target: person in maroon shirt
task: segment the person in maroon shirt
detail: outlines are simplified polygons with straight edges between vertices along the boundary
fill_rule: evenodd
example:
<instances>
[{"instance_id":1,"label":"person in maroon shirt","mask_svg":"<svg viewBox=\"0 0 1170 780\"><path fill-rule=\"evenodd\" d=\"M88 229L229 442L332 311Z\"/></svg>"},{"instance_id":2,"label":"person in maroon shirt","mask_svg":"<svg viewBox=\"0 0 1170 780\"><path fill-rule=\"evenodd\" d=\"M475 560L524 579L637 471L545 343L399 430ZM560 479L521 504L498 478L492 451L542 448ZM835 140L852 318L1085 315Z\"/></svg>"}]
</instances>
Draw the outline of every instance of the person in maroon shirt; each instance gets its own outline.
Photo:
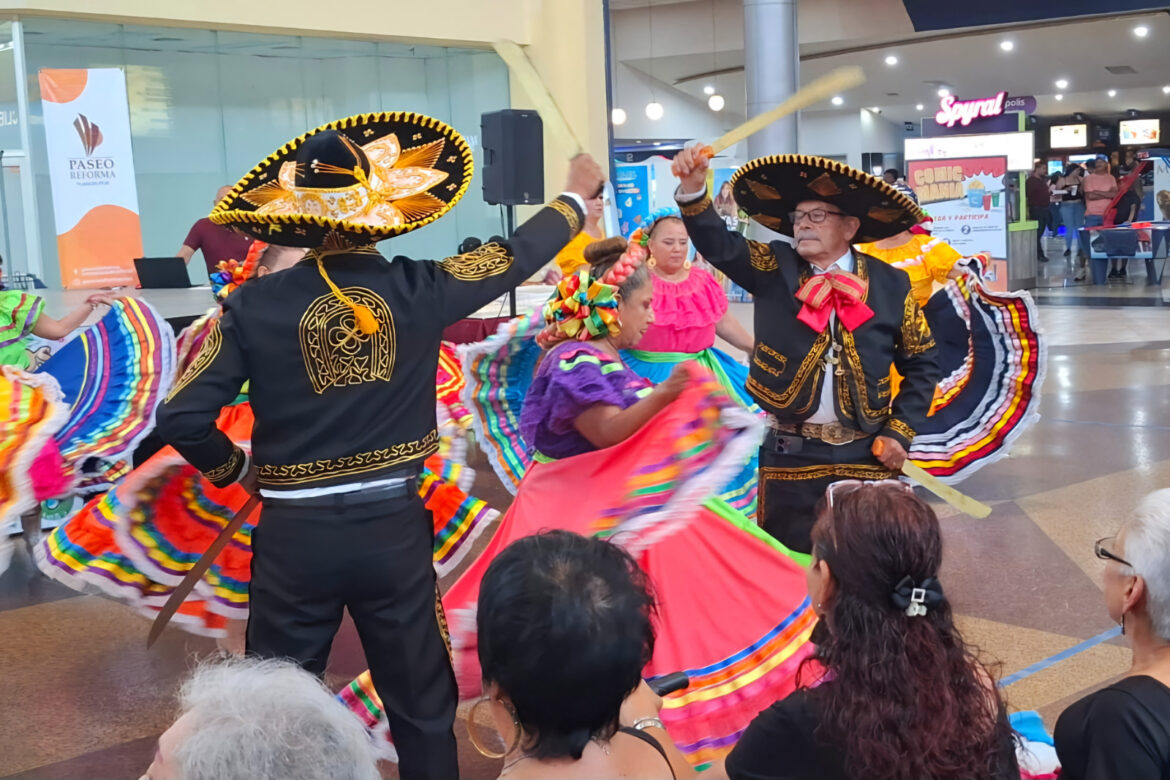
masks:
<instances>
[{"instance_id":1,"label":"person in maroon shirt","mask_svg":"<svg viewBox=\"0 0 1170 780\"><path fill-rule=\"evenodd\" d=\"M188 264L196 251L201 251L209 274L215 271L220 261L236 260L243 263L253 238L242 233L214 224L206 217L200 219L192 226L177 255ZM213 206L225 197L231 190L231 186L224 186L217 191Z\"/></svg>"},{"instance_id":2,"label":"person in maroon shirt","mask_svg":"<svg viewBox=\"0 0 1170 780\"><path fill-rule=\"evenodd\" d=\"M1028 210L1028 218L1037 222L1038 260L1046 263L1048 259L1045 254L1043 244L1043 236L1046 229L1050 227L1051 212L1050 207L1050 193L1047 180L1047 164L1038 160L1026 181L1026 198Z\"/></svg>"}]
</instances>

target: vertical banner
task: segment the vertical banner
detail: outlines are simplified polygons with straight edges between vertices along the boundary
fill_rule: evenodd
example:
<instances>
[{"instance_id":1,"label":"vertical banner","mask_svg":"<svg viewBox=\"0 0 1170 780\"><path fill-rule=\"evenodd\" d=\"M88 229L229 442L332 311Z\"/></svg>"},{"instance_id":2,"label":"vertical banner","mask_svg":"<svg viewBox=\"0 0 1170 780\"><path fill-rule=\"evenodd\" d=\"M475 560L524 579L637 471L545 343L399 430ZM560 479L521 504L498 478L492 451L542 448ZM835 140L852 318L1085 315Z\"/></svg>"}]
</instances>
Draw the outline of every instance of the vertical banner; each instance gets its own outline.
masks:
<instances>
[{"instance_id":1,"label":"vertical banner","mask_svg":"<svg viewBox=\"0 0 1170 780\"><path fill-rule=\"evenodd\" d=\"M987 251L993 257L985 276L992 289L1001 289L1006 285L1008 232L1007 223L1007 195L1004 177L1007 172L1007 158L1002 156L907 161L909 184L918 197L919 203L933 218L933 235L946 241L964 257Z\"/></svg>"},{"instance_id":2,"label":"vertical banner","mask_svg":"<svg viewBox=\"0 0 1170 780\"><path fill-rule=\"evenodd\" d=\"M121 68L95 69L41 69L39 75L51 188L62 282L65 289L138 285L132 259L142 256L142 242L136 188L125 77Z\"/></svg>"},{"instance_id":3,"label":"vertical banner","mask_svg":"<svg viewBox=\"0 0 1170 780\"><path fill-rule=\"evenodd\" d=\"M629 235L650 215L650 170L648 165L641 163L616 165L616 196L620 235L624 237Z\"/></svg>"}]
</instances>

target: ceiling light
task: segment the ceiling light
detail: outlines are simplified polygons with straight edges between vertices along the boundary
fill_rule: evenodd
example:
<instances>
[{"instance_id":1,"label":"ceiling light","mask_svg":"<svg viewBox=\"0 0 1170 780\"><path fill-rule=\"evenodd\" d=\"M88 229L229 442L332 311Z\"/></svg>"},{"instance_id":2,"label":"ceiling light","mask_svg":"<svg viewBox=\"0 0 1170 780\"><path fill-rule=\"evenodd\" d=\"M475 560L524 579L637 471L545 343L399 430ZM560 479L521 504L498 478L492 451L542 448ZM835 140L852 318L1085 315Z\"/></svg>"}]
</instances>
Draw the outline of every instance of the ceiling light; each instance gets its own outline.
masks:
<instances>
[{"instance_id":1,"label":"ceiling light","mask_svg":"<svg viewBox=\"0 0 1170 780\"><path fill-rule=\"evenodd\" d=\"M1116 96L1117 92L1117 91L1113 89L1109 89L1107 93L1108 97L1112 98Z\"/></svg>"},{"instance_id":2,"label":"ceiling light","mask_svg":"<svg viewBox=\"0 0 1170 780\"><path fill-rule=\"evenodd\" d=\"M873 106L868 108L868 110L872 113L876 114L880 114L881 112L881 108L877 106Z\"/></svg>"},{"instance_id":3,"label":"ceiling light","mask_svg":"<svg viewBox=\"0 0 1170 780\"><path fill-rule=\"evenodd\" d=\"M1014 48L1014 42L1010 40L1002 40L999 45L1001 49L1006 52L1011 52Z\"/></svg>"},{"instance_id":4,"label":"ceiling light","mask_svg":"<svg viewBox=\"0 0 1170 780\"><path fill-rule=\"evenodd\" d=\"M707 85L703 87L703 91L705 95L711 95L715 93L715 87L711 85Z\"/></svg>"},{"instance_id":5,"label":"ceiling light","mask_svg":"<svg viewBox=\"0 0 1170 780\"><path fill-rule=\"evenodd\" d=\"M1165 94L1170 94L1170 85L1166 85L1162 87L1162 92Z\"/></svg>"},{"instance_id":6,"label":"ceiling light","mask_svg":"<svg viewBox=\"0 0 1170 780\"><path fill-rule=\"evenodd\" d=\"M835 106L839 106L843 104L843 98L840 96L834 96L830 102Z\"/></svg>"},{"instance_id":7,"label":"ceiling light","mask_svg":"<svg viewBox=\"0 0 1170 780\"><path fill-rule=\"evenodd\" d=\"M924 104L918 103L915 108L918 112L924 110Z\"/></svg>"},{"instance_id":8,"label":"ceiling light","mask_svg":"<svg viewBox=\"0 0 1170 780\"><path fill-rule=\"evenodd\" d=\"M1053 96L1056 101L1062 101L1063 99L1063 94L1057 94Z\"/></svg>"},{"instance_id":9,"label":"ceiling light","mask_svg":"<svg viewBox=\"0 0 1170 780\"><path fill-rule=\"evenodd\" d=\"M897 65L899 61L897 56L893 55L886 56L884 61L887 66L893 66Z\"/></svg>"},{"instance_id":10,"label":"ceiling light","mask_svg":"<svg viewBox=\"0 0 1170 780\"><path fill-rule=\"evenodd\" d=\"M937 93L940 98L946 97L951 94L950 90L946 87L940 87Z\"/></svg>"},{"instance_id":11,"label":"ceiling light","mask_svg":"<svg viewBox=\"0 0 1170 780\"><path fill-rule=\"evenodd\" d=\"M707 104L712 111L721 111L725 105L725 99L720 94L712 94L708 99Z\"/></svg>"},{"instance_id":12,"label":"ceiling light","mask_svg":"<svg viewBox=\"0 0 1170 780\"><path fill-rule=\"evenodd\" d=\"M627 115L623 108L616 107L611 110L611 123L616 126L624 124L627 119Z\"/></svg>"},{"instance_id":13,"label":"ceiling light","mask_svg":"<svg viewBox=\"0 0 1170 780\"><path fill-rule=\"evenodd\" d=\"M648 118L655 121L661 119L664 114L664 108L660 102L652 101L645 106L645 113Z\"/></svg>"},{"instance_id":14,"label":"ceiling light","mask_svg":"<svg viewBox=\"0 0 1170 780\"><path fill-rule=\"evenodd\" d=\"M1140 25L1133 28L1133 33L1136 37L1143 38L1147 37L1149 33L1149 27L1145 25Z\"/></svg>"},{"instance_id":15,"label":"ceiling light","mask_svg":"<svg viewBox=\"0 0 1170 780\"><path fill-rule=\"evenodd\" d=\"M1063 89L1067 88L1069 83L1067 80L1062 78L1063 79L1059 79L1055 82L1055 86L1059 89Z\"/></svg>"}]
</instances>

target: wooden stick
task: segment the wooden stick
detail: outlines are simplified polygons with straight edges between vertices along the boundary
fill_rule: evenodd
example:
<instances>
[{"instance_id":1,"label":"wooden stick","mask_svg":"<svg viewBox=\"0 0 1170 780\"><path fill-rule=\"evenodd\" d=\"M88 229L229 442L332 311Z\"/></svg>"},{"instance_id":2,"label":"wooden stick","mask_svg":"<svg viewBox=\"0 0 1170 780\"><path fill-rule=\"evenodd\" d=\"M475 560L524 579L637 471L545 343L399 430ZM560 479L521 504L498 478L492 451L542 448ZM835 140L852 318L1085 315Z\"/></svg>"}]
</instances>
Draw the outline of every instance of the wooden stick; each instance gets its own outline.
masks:
<instances>
[{"instance_id":1,"label":"wooden stick","mask_svg":"<svg viewBox=\"0 0 1170 780\"><path fill-rule=\"evenodd\" d=\"M537 72L524 52L514 41L501 40L493 43L494 49L507 65L511 73L527 95L542 118L545 126L555 139L574 156L584 151L584 146L573 130Z\"/></svg>"}]
</instances>

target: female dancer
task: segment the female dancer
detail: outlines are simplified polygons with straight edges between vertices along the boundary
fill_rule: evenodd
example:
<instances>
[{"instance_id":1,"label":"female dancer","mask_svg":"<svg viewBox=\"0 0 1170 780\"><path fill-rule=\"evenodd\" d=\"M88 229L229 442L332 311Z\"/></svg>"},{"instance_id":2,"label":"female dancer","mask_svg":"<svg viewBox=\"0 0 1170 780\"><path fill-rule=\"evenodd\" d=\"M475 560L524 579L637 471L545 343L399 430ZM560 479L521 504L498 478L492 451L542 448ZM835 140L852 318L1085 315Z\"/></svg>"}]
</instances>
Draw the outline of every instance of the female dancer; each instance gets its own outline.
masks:
<instances>
[{"instance_id":1,"label":"female dancer","mask_svg":"<svg viewBox=\"0 0 1170 780\"><path fill-rule=\"evenodd\" d=\"M622 364L621 350L639 340L653 321L653 291L640 246L615 237L588 246L591 269L564 280L543 315L512 320L487 342L463 348L469 398L479 438L503 479L522 478L516 497L488 546L444 596L461 696L470 699L480 694L481 676L476 655L475 607L483 574L496 555L515 540L549 527L608 537L631 552L653 581L659 603L656 647L644 674L650 677L686 669L692 686L666 700L661 717L692 763L703 764L724 754L772 691L791 691L796 667L809 651L807 640L813 619L799 567L773 539L715 496L757 445L762 425L756 417L730 399L710 374L691 362L679 366L656 388ZM365 674L341 695L373 727L385 731L386 723ZM550 349L542 355L533 337L540 330L539 342Z\"/></svg>"},{"instance_id":2,"label":"female dancer","mask_svg":"<svg viewBox=\"0 0 1170 780\"><path fill-rule=\"evenodd\" d=\"M856 246L857 250L907 271L911 279L912 293L926 316L939 349L944 374L937 387L930 415L917 432L908 455L915 463L946 482L955 483L1007 454L1011 445L1036 419L1045 364L1046 340L1039 331L1035 307L1027 291L1004 293L989 290L981 277L984 257L964 258L943 240L931 236L929 216L922 224L886 240ZM896 375L890 385L896 393Z\"/></svg>"}]
</instances>

